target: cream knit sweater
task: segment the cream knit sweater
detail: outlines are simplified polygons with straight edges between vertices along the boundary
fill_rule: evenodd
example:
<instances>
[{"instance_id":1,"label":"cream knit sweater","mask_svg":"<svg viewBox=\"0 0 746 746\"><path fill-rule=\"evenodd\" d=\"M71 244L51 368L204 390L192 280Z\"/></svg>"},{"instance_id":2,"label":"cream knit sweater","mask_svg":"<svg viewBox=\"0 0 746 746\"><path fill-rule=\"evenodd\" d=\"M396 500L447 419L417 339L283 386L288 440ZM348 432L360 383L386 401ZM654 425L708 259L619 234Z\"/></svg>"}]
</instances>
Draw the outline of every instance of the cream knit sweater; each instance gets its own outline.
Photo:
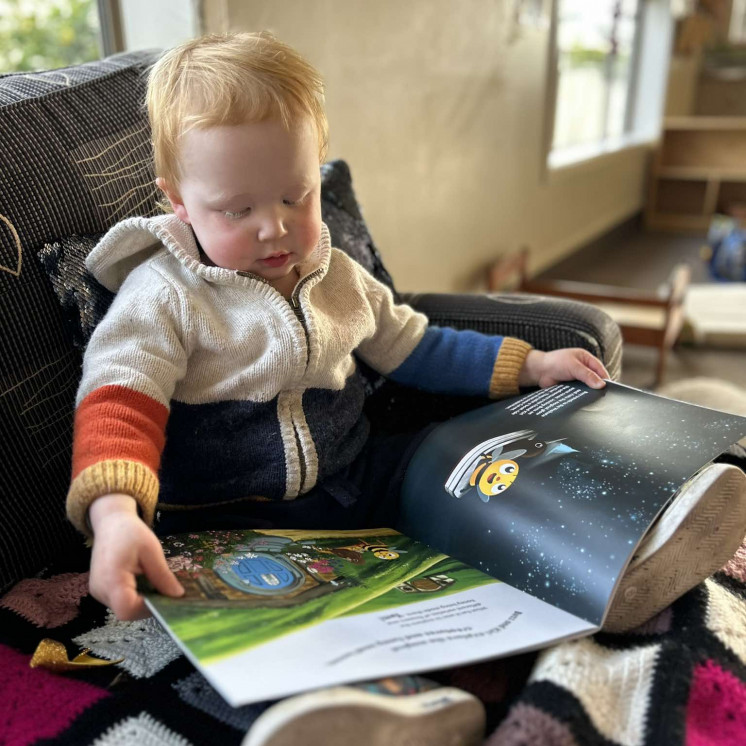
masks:
<instances>
[{"instance_id":1,"label":"cream knit sweater","mask_svg":"<svg viewBox=\"0 0 746 746\"><path fill-rule=\"evenodd\" d=\"M517 377L529 346L517 340L429 327L425 316L394 302L391 292L344 253L332 248L325 225L314 253L300 268L300 278L290 301L257 276L203 264L190 227L171 214L154 218L129 218L111 229L89 256L87 265L100 282L117 294L109 312L96 329L85 353L83 375L77 398L72 485L68 497L68 514L77 527L86 532L85 514L92 500L103 494L122 491L135 497L146 520L151 523L158 500L184 508L249 499L292 499L351 462L361 449L369 431L362 410L365 394L356 358L396 381L437 391L496 396L517 392Z\"/></svg>"}]
</instances>

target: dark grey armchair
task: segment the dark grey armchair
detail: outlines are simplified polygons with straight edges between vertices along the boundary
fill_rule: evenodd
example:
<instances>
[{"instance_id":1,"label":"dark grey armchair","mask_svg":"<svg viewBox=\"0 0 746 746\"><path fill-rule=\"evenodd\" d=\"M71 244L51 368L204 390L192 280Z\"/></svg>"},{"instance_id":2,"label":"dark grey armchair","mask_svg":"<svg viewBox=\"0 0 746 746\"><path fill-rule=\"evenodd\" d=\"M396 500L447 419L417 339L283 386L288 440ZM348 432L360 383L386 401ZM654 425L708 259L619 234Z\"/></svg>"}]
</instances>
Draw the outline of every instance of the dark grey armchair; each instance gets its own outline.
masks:
<instances>
[{"instance_id":1,"label":"dark grey armchair","mask_svg":"<svg viewBox=\"0 0 746 746\"><path fill-rule=\"evenodd\" d=\"M39 623L32 600L24 607L23 618L41 626L55 627L64 640L103 620L104 610L80 589L86 578L78 574L74 593L66 572L85 573L88 549L64 517L64 501L69 481L73 408L85 338L110 299L84 273L83 258L99 236L122 217L156 212L147 120L142 105L146 71L155 55L142 52L114 56L102 61L51 72L0 76L0 444L0 595L26 578L66 578L60 602L68 614L60 625L45 617ZM400 297L426 314L433 323L521 337L541 349L582 346L601 358L613 378L619 375L621 343L617 324L592 306L563 300L499 295L418 294ZM338 160L323 167L323 211L335 245L347 251L383 281L394 287L368 232L354 196L348 167ZM89 743L106 729L107 718L141 711L143 697L162 704L164 722L176 716L175 676L189 677L193 671L183 658L147 682L149 695L133 696L132 687L108 688L113 704L92 705L66 730L57 732L61 743ZM372 376L368 410L375 426L393 428L447 417L478 402L408 391ZM195 711L178 723L192 743L239 743L241 733L217 715ZM39 638L48 634L6 611L1 624L0 642L29 655Z\"/></svg>"}]
</instances>

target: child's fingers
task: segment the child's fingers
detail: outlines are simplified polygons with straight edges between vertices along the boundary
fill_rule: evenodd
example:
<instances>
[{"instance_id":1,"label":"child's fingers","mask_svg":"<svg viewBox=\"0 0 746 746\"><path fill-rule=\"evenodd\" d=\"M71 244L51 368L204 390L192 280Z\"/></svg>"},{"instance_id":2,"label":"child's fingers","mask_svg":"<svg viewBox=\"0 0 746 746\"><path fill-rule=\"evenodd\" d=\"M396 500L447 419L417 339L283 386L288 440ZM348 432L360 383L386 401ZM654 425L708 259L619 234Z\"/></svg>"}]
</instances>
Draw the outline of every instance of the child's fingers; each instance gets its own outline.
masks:
<instances>
[{"instance_id":1,"label":"child's fingers","mask_svg":"<svg viewBox=\"0 0 746 746\"><path fill-rule=\"evenodd\" d=\"M589 379L585 382L592 388L598 389L604 388L606 384L604 379L599 376L594 372L590 371Z\"/></svg>"},{"instance_id":2,"label":"child's fingers","mask_svg":"<svg viewBox=\"0 0 746 746\"><path fill-rule=\"evenodd\" d=\"M126 589L128 585L126 573L116 573L112 575L106 568L102 569L97 559L96 547L94 551L89 580L89 591L92 597L105 606L112 609L118 617L120 611L129 610L126 600Z\"/></svg>"},{"instance_id":3,"label":"child's fingers","mask_svg":"<svg viewBox=\"0 0 746 746\"><path fill-rule=\"evenodd\" d=\"M136 591L136 580L134 574L124 571L115 578L109 579L100 593L94 594L96 598L112 610L118 619L129 621L145 618L149 615L142 598Z\"/></svg>"},{"instance_id":4,"label":"child's fingers","mask_svg":"<svg viewBox=\"0 0 746 746\"><path fill-rule=\"evenodd\" d=\"M148 551L144 551L140 559L143 571L146 576L157 590L165 595L176 597L183 595L184 590L176 577L168 566L162 550L158 543L153 548L149 548Z\"/></svg>"},{"instance_id":5,"label":"child's fingers","mask_svg":"<svg viewBox=\"0 0 746 746\"><path fill-rule=\"evenodd\" d=\"M149 617L150 613L145 605L143 598L138 594L136 588L128 585L122 586L112 591L109 606L116 615L118 619L125 621L132 621Z\"/></svg>"},{"instance_id":6,"label":"child's fingers","mask_svg":"<svg viewBox=\"0 0 746 746\"><path fill-rule=\"evenodd\" d=\"M593 388L599 389L605 386L604 378L608 378L608 374L601 361L589 352L579 348L574 350L572 376L578 380Z\"/></svg>"},{"instance_id":7,"label":"child's fingers","mask_svg":"<svg viewBox=\"0 0 746 746\"><path fill-rule=\"evenodd\" d=\"M608 379L609 377L608 372L602 362L596 357L588 353L587 366L592 370L602 379Z\"/></svg>"},{"instance_id":8,"label":"child's fingers","mask_svg":"<svg viewBox=\"0 0 746 746\"><path fill-rule=\"evenodd\" d=\"M605 387L605 383L601 376L590 366L591 360L577 359L574 364L572 373L574 378L578 380L592 388L597 389Z\"/></svg>"}]
</instances>

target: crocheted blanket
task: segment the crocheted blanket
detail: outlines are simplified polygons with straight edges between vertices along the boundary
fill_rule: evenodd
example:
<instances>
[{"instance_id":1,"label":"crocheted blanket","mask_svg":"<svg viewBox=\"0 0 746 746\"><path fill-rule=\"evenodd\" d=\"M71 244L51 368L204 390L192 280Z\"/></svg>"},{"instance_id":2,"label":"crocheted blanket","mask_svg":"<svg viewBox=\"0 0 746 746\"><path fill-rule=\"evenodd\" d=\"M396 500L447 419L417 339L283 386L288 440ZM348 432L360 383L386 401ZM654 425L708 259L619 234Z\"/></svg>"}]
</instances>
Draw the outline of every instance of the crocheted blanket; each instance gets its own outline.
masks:
<instances>
[{"instance_id":1,"label":"crocheted blanket","mask_svg":"<svg viewBox=\"0 0 746 746\"><path fill-rule=\"evenodd\" d=\"M600 634L531 654L438 672L430 678L471 691L485 703L488 715L488 746L573 746L577 744L635 746L682 744L689 746L736 746L744 743L746 731L746 542L723 570L701 584L643 626L625 635ZM267 703L231 709L188 661L154 620L120 623L87 594L87 573L55 569L16 585L0 599L0 743L15 746L38 743L108 746L183 746L210 743L239 744L254 719L267 707ZM120 662L109 666L76 668L58 673L28 665L37 646L46 637L65 644L60 658L72 659L86 647L97 657Z\"/></svg>"}]
</instances>

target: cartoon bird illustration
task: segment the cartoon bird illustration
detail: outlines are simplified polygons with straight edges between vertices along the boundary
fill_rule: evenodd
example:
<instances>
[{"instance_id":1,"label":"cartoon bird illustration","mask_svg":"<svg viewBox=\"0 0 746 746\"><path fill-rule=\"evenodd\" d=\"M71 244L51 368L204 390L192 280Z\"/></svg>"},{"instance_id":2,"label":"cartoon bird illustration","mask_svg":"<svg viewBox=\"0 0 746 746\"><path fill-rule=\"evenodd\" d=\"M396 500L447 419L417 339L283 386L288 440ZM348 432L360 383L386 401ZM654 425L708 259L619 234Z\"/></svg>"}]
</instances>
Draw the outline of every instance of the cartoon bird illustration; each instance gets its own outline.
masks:
<instances>
[{"instance_id":1,"label":"cartoon bird illustration","mask_svg":"<svg viewBox=\"0 0 746 746\"><path fill-rule=\"evenodd\" d=\"M532 458L540 455L544 453L549 443L540 440L536 440L530 437L529 437L513 441L510 445L512 450L523 450L524 452L520 454L520 458ZM558 441L552 441L553 443Z\"/></svg>"}]
</instances>

